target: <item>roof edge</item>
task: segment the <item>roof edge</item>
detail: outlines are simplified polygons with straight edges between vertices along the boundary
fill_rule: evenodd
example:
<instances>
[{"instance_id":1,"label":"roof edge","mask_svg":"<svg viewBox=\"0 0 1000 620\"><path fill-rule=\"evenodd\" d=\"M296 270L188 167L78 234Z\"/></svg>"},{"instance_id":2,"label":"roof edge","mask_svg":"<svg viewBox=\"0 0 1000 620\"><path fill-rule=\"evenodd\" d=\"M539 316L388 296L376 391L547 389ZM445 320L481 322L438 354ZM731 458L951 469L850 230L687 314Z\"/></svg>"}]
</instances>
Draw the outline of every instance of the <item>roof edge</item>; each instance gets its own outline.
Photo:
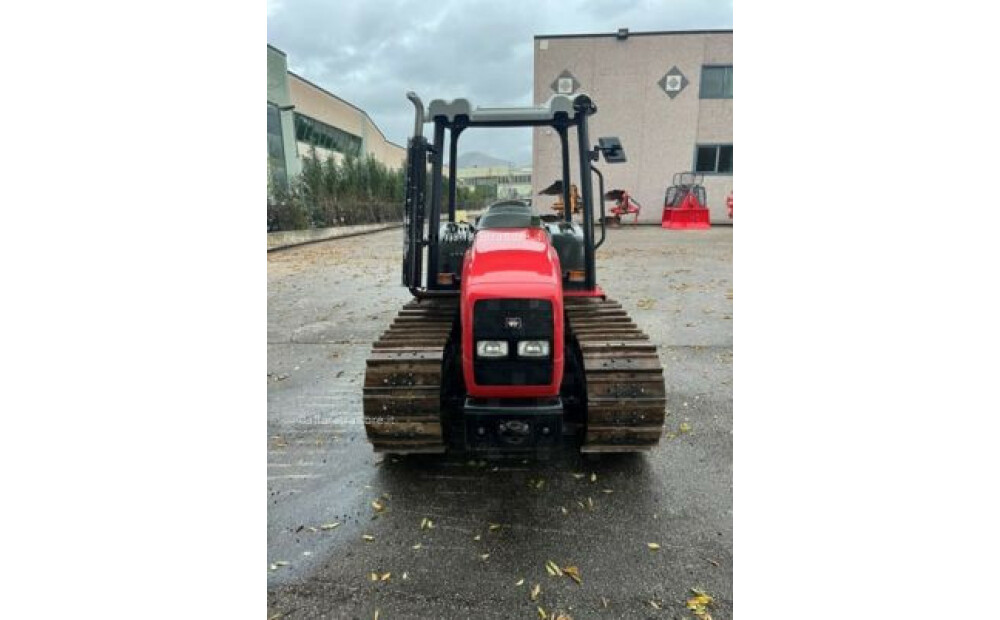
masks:
<instances>
[{"instance_id":1,"label":"roof edge","mask_svg":"<svg viewBox=\"0 0 1000 620\"><path fill-rule=\"evenodd\" d=\"M708 29L706 30L686 30L629 32L627 37L638 36L680 35L717 34L732 34L734 29ZM588 38L617 37L617 32L611 32L609 33L594 33L534 35L534 39Z\"/></svg>"}]
</instances>

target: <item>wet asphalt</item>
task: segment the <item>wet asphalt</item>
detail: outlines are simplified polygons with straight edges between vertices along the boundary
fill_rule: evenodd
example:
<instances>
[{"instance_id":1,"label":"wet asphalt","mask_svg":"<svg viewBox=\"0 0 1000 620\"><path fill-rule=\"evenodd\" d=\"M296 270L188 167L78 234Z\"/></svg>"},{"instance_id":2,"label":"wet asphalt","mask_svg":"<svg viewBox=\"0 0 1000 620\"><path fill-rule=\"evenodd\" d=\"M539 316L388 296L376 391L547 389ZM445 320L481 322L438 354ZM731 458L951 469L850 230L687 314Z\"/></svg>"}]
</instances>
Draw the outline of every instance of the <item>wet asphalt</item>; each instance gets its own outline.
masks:
<instances>
[{"instance_id":1,"label":"wet asphalt","mask_svg":"<svg viewBox=\"0 0 1000 620\"><path fill-rule=\"evenodd\" d=\"M268 255L267 566L267 618L528 618L561 613L572 618L696 618L685 604L695 587L714 597L708 610L715 620L732 617L732 227L717 227L707 231L670 231L643 225L612 230L598 253L598 280L610 297L619 301L659 348L667 382L667 426L662 444L649 454L604 456L593 461L569 450L547 458L389 457L374 454L365 439L360 401L365 359L373 342L410 295L399 283L401 231L393 230L280 251ZM546 572L546 562L577 567L582 583ZM535 584L541 592L531 601Z\"/></svg>"}]
</instances>

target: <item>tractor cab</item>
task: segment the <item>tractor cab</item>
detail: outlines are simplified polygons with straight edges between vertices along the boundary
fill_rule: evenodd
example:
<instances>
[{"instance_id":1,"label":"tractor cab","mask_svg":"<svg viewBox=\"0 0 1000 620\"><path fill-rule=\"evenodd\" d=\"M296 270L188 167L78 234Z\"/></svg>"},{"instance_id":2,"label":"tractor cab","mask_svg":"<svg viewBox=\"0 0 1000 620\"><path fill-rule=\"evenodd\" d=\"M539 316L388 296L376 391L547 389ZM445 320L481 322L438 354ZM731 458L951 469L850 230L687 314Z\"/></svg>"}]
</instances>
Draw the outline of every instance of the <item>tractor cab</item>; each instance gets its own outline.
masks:
<instances>
[{"instance_id":1,"label":"tractor cab","mask_svg":"<svg viewBox=\"0 0 1000 620\"><path fill-rule=\"evenodd\" d=\"M603 155L608 164L626 161L620 140L613 137L600 137L597 145L589 146L587 118L596 112L596 107L588 95L554 95L544 105L527 108L475 108L465 99L431 101L427 108L413 92L408 97L416 110L415 134L408 144L406 199L404 214L404 247L403 282L417 298L455 295L461 287L461 258L473 242L475 231L487 227L536 226L541 223L549 234L563 264L564 287L582 294L602 295L597 283L595 253L606 238L603 195L603 174L593 163ZM576 205L576 209L563 209L556 215L526 215L527 200L504 200L492 204L473 226L456 221L458 140L464 132L476 128L507 128L511 127L551 127L559 137L562 149L562 177L543 193L558 193L564 205ZM577 184L570 181L570 133L576 133L580 175ZM423 137L423 124L433 124L433 142ZM444 175L444 155L448 152L449 174ZM600 192L595 196L593 177L597 177ZM601 226L600 239L595 239L597 224ZM600 218L594 215L595 206L600 210ZM428 182L427 162L430 166L430 178Z\"/></svg>"}]
</instances>

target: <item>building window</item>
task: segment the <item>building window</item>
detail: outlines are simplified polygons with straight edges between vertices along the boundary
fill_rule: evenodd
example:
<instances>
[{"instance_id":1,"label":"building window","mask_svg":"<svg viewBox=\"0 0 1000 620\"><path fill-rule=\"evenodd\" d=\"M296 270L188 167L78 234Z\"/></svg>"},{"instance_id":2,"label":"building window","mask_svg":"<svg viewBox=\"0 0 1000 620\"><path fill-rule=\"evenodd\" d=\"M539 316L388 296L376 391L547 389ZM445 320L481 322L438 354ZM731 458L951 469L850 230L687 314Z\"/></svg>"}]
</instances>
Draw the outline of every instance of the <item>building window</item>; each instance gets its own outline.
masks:
<instances>
[{"instance_id":1,"label":"building window","mask_svg":"<svg viewBox=\"0 0 1000 620\"><path fill-rule=\"evenodd\" d=\"M304 115L296 113L294 117L295 121L296 139L310 145L352 156L360 156L362 148L362 139L359 137Z\"/></svg>"},{"instance_id":2,"label":"building window","mask_svg":"<svg viewBox=\"0 0 1000 620\"><path fill-rule=\"evenodd\" d=\"M274 104L268 103L267 110L267 137L268 163L273 183L283 188L287 186L287 174L282 132L280 112Z\"/></svg>"},{"instance_id":3,"label":"building window","mask_svg":"<svg viewBox=\"0 0 1000 620\"><path fill-rule=\"evenodd\" d=\"M695 172L713 174L732 174L733 170L733 147L730 143L729 145L699 145L696 147L695 160Z\"/></svg>"},{"instance_id":4,"label":"building window","mask_svg":"<svg viewBox=\"0 0 1000 620\"><path fill-rule=\"evenodd\" d=\"M700 93L700 99L733 99L732 65L726 66L702 66Z\"/></svg>"}]
</instances>

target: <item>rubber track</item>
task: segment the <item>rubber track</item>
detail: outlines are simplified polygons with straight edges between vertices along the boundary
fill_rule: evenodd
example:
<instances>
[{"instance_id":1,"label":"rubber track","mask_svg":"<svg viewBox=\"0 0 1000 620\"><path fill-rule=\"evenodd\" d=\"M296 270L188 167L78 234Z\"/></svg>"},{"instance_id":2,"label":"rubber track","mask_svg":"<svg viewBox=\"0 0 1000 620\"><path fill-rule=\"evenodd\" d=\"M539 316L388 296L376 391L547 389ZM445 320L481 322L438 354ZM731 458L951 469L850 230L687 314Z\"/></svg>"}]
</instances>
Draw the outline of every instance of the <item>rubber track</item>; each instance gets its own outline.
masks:
<instances>
[{"instance_id":1,"label":"rubber track","mask_svg":"<svg viewBox=\"0 0 1000 620\"><path fill-rule=\"evenodd\" d=\"M441 420L441 376L444 348L457 314L458 299L410 301L399 312L391 325L374 344L367 363L363 395L364 421L367 435L376 452L409 453L444 453L445 449Z\"/></svg>"},{"instance_id":2,"label":"rubber track","mask_svg":"<svg viewBox=\"0 0 1000 620\"><path fill-rule=\"evenodd\" d=\"M622 452L647 450L657 445L663 430L665 407L665 388L662 368L655 347L616 301L594 298L565 298L565 309L570 326L581 347L586 377L588 409L586 434L581 452ZM364 420L367 435L376 452L411 453L444 453L446 448L442 431L440 408L441 373L444 349L457 313L457 299L412 301L404 306L391 325L374 344L367 365L363 395Z\"/></svg>"},{"instance_id":3,"label":"rubber track","mask_svg":"<svg viewBox=\"0 0 1000 620\"><path fill-rule=\"evenodd\" d=\"M665 386L663 372L655 347L631 319L619 303L609 299L565 297L565 310L572 331L581 346L587 389L587 426L581 452L622 452L647 450L657 445L662 433L665 414Z\"/></svg>"}]
</instances>

